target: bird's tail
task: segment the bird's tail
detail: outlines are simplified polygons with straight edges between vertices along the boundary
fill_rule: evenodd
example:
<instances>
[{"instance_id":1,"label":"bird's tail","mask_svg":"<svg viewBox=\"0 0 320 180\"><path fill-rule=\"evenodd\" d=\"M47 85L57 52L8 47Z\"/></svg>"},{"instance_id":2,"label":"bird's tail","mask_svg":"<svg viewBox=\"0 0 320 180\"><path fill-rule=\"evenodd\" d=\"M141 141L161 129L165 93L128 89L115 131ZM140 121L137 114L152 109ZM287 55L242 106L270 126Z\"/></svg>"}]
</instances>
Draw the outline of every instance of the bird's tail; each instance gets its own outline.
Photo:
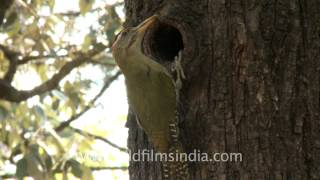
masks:
<instances>
[{"instance_id":1,"label":"bird's tail","mask_svg":"<svg viewBox=\"0 0 320 180\"><path fill-rule=\"evenodd\" d=\"M188 170L188 164L187 159L188 161L188 156L179 140L178 115L177 117L176 115L176 119L170 123L170 133L171 141L168 154L168 158L166 162L163 162L164 174L164 179L167 180L187 180L188 178L189 171Z\"/></svg>"},{"instance_id":2,"label":"bird's tail","mask_svg":"<svg viewBox=\"0 0 320 180\"><path fill-rule=\"evenodd\" d=\"M177 143L170 148L168 158L166 162L163 162L164 174L164 179L167 180L187 180L188 178L188 172L189 174L188 168L187 155L184 151L180 143Z\"/></svg>"}]
</instances>

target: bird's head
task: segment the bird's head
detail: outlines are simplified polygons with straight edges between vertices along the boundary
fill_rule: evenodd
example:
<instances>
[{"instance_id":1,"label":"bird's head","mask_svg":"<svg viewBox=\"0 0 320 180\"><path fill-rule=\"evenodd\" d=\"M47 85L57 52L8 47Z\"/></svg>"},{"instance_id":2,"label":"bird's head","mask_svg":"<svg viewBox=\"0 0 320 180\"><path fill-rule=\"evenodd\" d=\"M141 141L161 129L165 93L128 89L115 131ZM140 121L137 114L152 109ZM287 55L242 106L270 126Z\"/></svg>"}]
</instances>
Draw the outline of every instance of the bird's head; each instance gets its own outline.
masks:
<instances>
[{"instance_id":1,"label":"bird's head","mask_svg":"<svg viewBox=\"0 0 320 180\"><path fill-rule=\"evenodd\" d=\"M142 52L142 46L143 38L148 28L157 20L157 16L155 15L148 18L140 24L138 26L130 28L123 29L116 37L114 42L112 46L112 52L115 59L117 63L120 67L120 69L123 64L123 63L127 63L128 57L129 55L134 54L141 52Z\"/></svg>"}]
</instances>

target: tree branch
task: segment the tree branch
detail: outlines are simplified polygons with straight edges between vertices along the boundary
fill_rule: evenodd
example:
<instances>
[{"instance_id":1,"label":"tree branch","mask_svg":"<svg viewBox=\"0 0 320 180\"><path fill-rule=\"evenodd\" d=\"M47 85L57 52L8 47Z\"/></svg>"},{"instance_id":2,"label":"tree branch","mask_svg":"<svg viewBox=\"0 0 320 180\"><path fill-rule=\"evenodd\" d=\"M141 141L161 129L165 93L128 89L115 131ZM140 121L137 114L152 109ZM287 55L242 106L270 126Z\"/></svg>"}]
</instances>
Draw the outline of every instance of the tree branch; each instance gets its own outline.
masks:
<instances>
[{"instance_id":1,"label":"tree branch","mask_svg":"<svg viewBox=\"0 0 320 180\"><path fill-rule=\"evenodd\" d=\"M91 64L96 65L106 66L110 67L114 67L117 65L115 63L111 62L102 62L98 60L94 60L90 61Z\"/></svg>"},{"instance_id":2,"label":"tree branch","mask_svg":"<svg viewBox=\"0 0 320 180\"><path fill-rule=\"evenodd\" d=\"M64 55L59 55L61 56L55 55L43 55L31 56L33 55L23 56L25 55L21 53L13 50L5 46L0 44L0 48L4 53L6 57L9 61L14 60L16 60L16 65L22 65L34 60L37 60L47 58L62 58L70 56L68 55L70 54ZM20 56L23 58L20 60L18 60L19 55Z\"/></svg>"},{"instance_id":3,"label":"tree branch","mask_svg":"<svg viewBox=\"0 0 320 180\"><path fill-rule=\"evenodd\" d=\"M101 89L99 93L94 97L82 111L75 115L71 116L69 120L63 122L55 128L55 131L58 132L62 131L64 129L69 126L72 122L76 120L90 109L91 109L91 105L95 103L96 101L104 92L111 84L114 80L118 78L118 77L121 73L119 70L116 74L111 77L107 79L104 85Z\"/></svg>"},{"instance_id":4,"label":"tree branch","mask_svg":"<svg viewBox=\"0 0 320 180\"><path fill-rule=\"evenodd\" d=\"M122 171L128 170L128 167L126 166L120 166L118 167L89 167L92 171L101 170L124 170Z\"/></svg>"},{"instance_id":5,"label":"tree branch","mask_svg":"<svg viewBox=\"0 0 320 180\"><path fill-rule=\"evenodd\" d=\"M81 13L80 11L68 11L66 12L56 13L53 15L60 16L76 17L82 14ZM98 7L90 10L89 12L92 13L97 11L102 10L108 7L109 5L104 6L106 7ZM123 5L123 2L118 2L110 6L114 6L114 7L118 6Z\"/></svg>"},{"instance_id":6,"label":"tree branch","mask_svg":"<svg viewBox=\"0 0 320 180\"><path fill-rule=\"evenodd\" d=\"M129 151L125 148L119 146L113 143L107 139L100 136L95 135L87 132L85 132L77 128L71 127L72 126L68 127L77 133L84 136L88 136L98 140L100 140L119 150L120 151L124 152L128 152Z\"/></svg>"},{"instance_id":7,"label":"tree branch","mask_svg":"<svg viewBox=\"0 0 320 180\"><path fill-rule=\"evenodd\" d=\"M18 65L22 65L27 63L33 60L37 60L45 58L61 58L68 57L68 55L56 56L58 55L41 55L37 56L28 56L21 58L23 59L18 61Z\"/></svg>"},{"instance_id":8,"label":"tree branch","mask_svg":"<svg viewBox=\"0 0 320 180\"><path fill-rule=\"evenodd\" d=\"M76 58L69 62L68 62L61 68L59 72L55 74L52 78L40 85L31 90L18 90L5 81L0 79L0 99L3 99L9 101L16 102L20 102L32 97L46 92L55 89L59 84L59 82L75 68L78 67L84 63L93 56L94 56L102 51L108 47L101 44L97 44L94 49L85 54L81 53L77 54Z\"/></svg>"},{"instance_id":9,"label":"tree branch","mask_svg":"<svg viewBox=\"0 0 320 180\"><path fill-rule=\"evenodd\" d=\"M106 166L108 167L89 167L89 169L93 171L104 170L121 170L125 171L129 169L128 168L127 166L118 166L112 167ZM0 179L3 178L3 179L7 179L16 178L16 175L14 174L6 174L1 176L0 175ZM58 173L62 171L56 171Z\"/></svg>"}]
</instances>

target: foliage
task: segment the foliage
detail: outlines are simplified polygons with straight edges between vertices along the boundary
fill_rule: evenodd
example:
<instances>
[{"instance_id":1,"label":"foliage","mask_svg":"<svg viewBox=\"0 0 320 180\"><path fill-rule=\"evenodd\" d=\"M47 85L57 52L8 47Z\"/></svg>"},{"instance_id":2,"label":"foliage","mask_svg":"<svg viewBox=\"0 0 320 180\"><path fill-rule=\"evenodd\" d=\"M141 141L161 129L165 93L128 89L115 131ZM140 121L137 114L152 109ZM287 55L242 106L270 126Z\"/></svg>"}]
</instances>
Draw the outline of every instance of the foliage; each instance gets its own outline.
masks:
<instances>
[{"instance_id":1,"label":"foliage","mask_svg":"<svg viewBox=\"0 0 320 180\"><path fill-rule=\"evenodd\" d=\"M20 179L27 176L31 176L35 179L67 179L71 177L83 179L93 179L92 171L94 167L89 167L86 163L75 158L74 154L92 149L92 145L95 143L96 137L70 127L70 124L96 105L97 100L109 86L121 74L115 69L115 65L111 57L109 45L121 23L118 11L124 5L120 2L108 6L103 0L78 0L78 7L71 9L64 9L63 4L67 5L69 1L57 0L16 0L6 11L5 18L0 28L0 155L0 177L10 177L14 176ZM76 146L75 152L71 150ZM88 74L88 68L92 69ZM98 86L101 90L97 91Z\"/></svg>"}]
</instances>

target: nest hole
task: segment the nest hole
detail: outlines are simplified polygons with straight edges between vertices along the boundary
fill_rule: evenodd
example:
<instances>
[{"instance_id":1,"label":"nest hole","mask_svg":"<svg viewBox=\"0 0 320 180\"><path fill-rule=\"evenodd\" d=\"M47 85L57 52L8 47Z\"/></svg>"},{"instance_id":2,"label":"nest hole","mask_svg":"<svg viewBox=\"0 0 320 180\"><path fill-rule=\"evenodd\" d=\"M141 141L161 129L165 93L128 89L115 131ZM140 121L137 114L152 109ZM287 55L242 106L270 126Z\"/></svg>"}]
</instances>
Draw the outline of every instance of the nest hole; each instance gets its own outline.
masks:
<instances>
[{"instance_id":1,"label":"nest hole","mask_svg":"<svg viewBox=\"0 0 320 180\"><path fill-rule=\"evenodd\" d=\"M174 61L174 58L178 55L179 51L183 50L184 46L182 36L179 30L173 26L169 24L158 21L148 30L144 38L143 47L144 53L163 63L166 63Z\"/></svg>"}]
</instances>

